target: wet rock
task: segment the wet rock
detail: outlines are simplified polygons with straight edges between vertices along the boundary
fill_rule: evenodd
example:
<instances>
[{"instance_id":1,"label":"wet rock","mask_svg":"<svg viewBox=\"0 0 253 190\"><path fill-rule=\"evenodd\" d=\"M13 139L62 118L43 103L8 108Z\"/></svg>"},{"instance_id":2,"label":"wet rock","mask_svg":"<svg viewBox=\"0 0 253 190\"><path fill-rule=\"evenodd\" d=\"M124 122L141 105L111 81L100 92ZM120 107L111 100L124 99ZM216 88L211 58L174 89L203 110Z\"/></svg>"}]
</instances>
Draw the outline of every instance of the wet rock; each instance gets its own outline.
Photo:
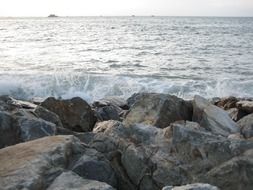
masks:
<instances>
[{"instance_id":1,"label":"wet rock","mask_svg":"<svg viewBox=\"0 0 253 190\"><path fill-rule=\"evenodd\" d=\"M237 108L249 114L252 113L253 113L253 101L242 100L242 101L237 102L236 104Z\"/></svg>"},{"instance_id":2,"label":"wet rock","mask_svg":"<svg viewBox=\"0 0 253 190\"><path fill-rule=\"evenodd\" d=\"M127 101L124 100L119 98L113 97L107 97L109 98L104 98L98 101L95 101L93 104L94 107L101 107L108 106L112 106L120 108L124 110L128 110L129 108Z\"/></svg>"},{"instance_id":3,"label":"wet rock","mask_svg":"<svg viewBox=\"0 0 253 190\"><path fill-rule=\"evenodd\" d=\"M96 108L96 115L99 121L117 120L119 121L120 119L119 113L117 109L115 107L111 106L106 106L102 107Z\"/></svg>"},{"instance_id":4,"label":"wet rock","mask_svg":"<svg viewBox=\"0 0 253 190\"><path fill-rule=\"evenodd\" d=\"M0 111L10 111L8 112L14 111L20 109L35 109L36 107L36 105L32 103L26 101L18 100L15 99L9 96L0 96Z\"/></svg>"},{"instance_id":5,"label":"wet rock","mask_svg":"<svg viewBox=\"0 0 253 190\"><path fill-rule=\"evenodd\" d=\"M223 98L216 102L215 105L222 108L226 110L233 108L237 107L236 106L236 104L239 100L235 97L231 96L229 97Z\"/></svg>"},{"instance_id":6,"label":"wet rock","mask_svg":"<svg viewBox=\"0 0 253 190\"><path fill-rule=\"evenodd\" d=\"M38 117L46 121L53 123L58 127L63 127L63 126L60 119L58 115L53 112L52 112L41 106L37 106L34 111L34 112L36 115Z\"/></svg>"},{"instance_id":7,"label":"wet rock","mask_svg":"<svg viewBox=\"0 0 253 190\"><path fill-rule=\"evenodd\" d=\"M72 190L115 190L111 186L105 183L92 180L85 179L72 172L64 172L58 177L57 177L47 190L67 190L65 189Z\"/></svg>"},{"instance_id":8,"label":"wet rock","mask_svg":"<svg viewBox=\"0 0 253 190\"><path fill-rule=\"evenodd\" d=\"M95 102L92 105L96 112L96 115L99 121L116 120L122 120L123 115L124 117L125 110L128 110L129 108L126 101L118 98L110 97L112 98L105 98Z\"/></svg>"},{"instance_id":9,"label":"wet rock","mask_svg":"<svg viewBox=\"0 0 253 190\"><path fill-rule=\"evenodd\" d=\"M247 115L247 113L243 111L238 109L239 108L230 108L232 109L228 109L227 111L231 119L235 121L236 122L242 118Z\"/></svg>"},{"instance_id":10,"label":"wet rock","mask_svg":"<svg viewBox=\"0 0 253 190\"><path fill-rule=\"evenodd\" d=\"M193 184L190 184L182 186L179 186L173 187L171 186L165 187L161 190L219 190L218 188L209 184L197 183Z\"/></svg>"},{"instance_id":11,"label":"wet rock","mask_svg":"<svg viewBox=\"0 0 253 190\"><path fill-rule=\"evenodd\" d=\"M197 122L203 127L215 134L225 136L227 136L233 133L237 133L239 130L236 123L229 117L228 113L221 109L216 106L213 105L205 99L199 96L195 96L193 102L193 121Z\"/></svg>"},{"instance_id":12,"label":"wet rock","mask_svg":"<svg viewBox=\"0 0 253 190\"><path fill-rule=\"evenodd\" d=\"M83 147L77 139L72 136L56 136L52 137L47 137L36 140L18 144L13 146L8 147L0 150L0 186L2 190L22 189L33 190L44 189L49 186L54 179L66 169L71 162L76 159L81 155L83 151Z\"/></svg>"},{"instance_id":13,"label":"wet rock","mask_svg":"<svg viewBox=\"0 0 253 190\"><path fill-rule=\"evenodd\" d=\"M82 99L77 97L69 100L56 100L55 98L51 97L45 100L45 101L41 103L41 107L42 106L58 115L64 127L74 131L80 132L84 132L91 131L96 121L96 119L94 115L94 113L89 105Z\"/></svg>"},{"instance_id":14,"label":"wet rock","mask_svg":"<svg viewBox=\"0 0 253 190\"><path fill-rule=\"evenodd\" d=\"M117 180L114 171L110 165L110 162L100 153L93 149L90 149L86 148L83 156L72 166L71 165L71 170L78 174L80 176L86 179L94 180L107 183L108 184L114 187L117 187Z\"/></svg>"},{"instance_id":15,"label":"wet rock","mask_svg":"<svg viewBox=\"0 0 253 190\"><path fill-rule=\"evenodd\" d=\"M175 96L163 94L147 93L140 94L136 94L128 100L132 106L131 105L130 110L125 119L124 122L127 125L129 125L137 123L141 123L158 127L163 128L167 127L171 123L175 121L182 120L191 120L192 116L192 106L190 102L187 102Z\"/></svg>"},{"instance_id":16,"label":"wet rock","mask_svg":"<svg viewBox=\"0 0 253 190\"><path fill-rule=\"evenodd\" d=\"M28 141L47 136L51 136L56 134L56 128L55 124L46 121L41 119L34 116L33 113L25 110L19 109L21 110L16 111L11 114L7 112L1 112L0 110L0 130L2 138L0 140L0 148L1 148L12 145L22 142Z\"/></svg>"},{"instance_id":17,"label":"wet rock","mask_svg":"<svg viewBox=\"0 0 253 190\"><path fill-rule=\"evenodd\" d=\"M244 117L236 123L239 125L239 126L241 130L241 134L246 138L250 138L253 137L253 114L249 114L251 115L248 115Z\"/></svg>"},{"instance_id":18,"label":"wet rock","mask_svg":"<svg viewBox=\"0 0 253 190\"><path fill-rule=\"evenodd\" d=\"M20 129L17 125L13 125L14 120L12 116L8 113L3 111L0 111L0 148L1 148L15 144L18 144L16 143L20 142Z\"/></svg>"}]
</instances>

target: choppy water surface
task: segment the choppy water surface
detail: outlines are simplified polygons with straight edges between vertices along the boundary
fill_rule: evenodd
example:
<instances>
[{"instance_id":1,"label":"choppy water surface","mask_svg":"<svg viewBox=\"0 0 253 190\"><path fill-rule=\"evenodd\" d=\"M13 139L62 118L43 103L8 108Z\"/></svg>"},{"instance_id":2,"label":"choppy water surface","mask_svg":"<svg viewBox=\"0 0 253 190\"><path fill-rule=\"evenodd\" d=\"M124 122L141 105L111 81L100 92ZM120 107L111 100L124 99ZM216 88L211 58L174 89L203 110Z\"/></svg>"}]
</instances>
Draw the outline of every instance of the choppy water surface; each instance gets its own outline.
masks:
<instances>
[{"instance_id":1,"label":"choppy water surface","mask_svg":"<svg viewBox=\"0 0 253 190\"><path fill-rule=\"evenodd\" d=\"M11 94L19 98L43 97L52 96L67 98L79 95L89 101L107 96L116 96L127 97L136 92L159 92L175 94L190 99L195 93L207 97L232 95L239 96L253 96L253 18L205 18L159 17L81 17L74 18L0 18L0 94Z\"/></svg>"}]
</instances>

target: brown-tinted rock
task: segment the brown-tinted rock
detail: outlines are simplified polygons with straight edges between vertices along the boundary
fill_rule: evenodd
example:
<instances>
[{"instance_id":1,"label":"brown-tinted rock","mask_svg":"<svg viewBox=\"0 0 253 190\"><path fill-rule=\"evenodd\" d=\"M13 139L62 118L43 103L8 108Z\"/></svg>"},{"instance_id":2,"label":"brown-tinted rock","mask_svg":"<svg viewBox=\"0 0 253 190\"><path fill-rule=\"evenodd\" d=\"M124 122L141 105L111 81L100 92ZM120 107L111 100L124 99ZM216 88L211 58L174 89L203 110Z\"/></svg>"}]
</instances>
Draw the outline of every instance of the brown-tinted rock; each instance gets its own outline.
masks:
<instances>
[{"instance_id":1,"label":"brown-tinted rock","mask_svg":"<svg viewBox=\"0 0 253 190\"><path fill-rule=\"evenodd\" d=\"M18 144L13 146L8 147L0 150L0 186L2 190L6 190L21 189L31 190L46 189L57 176L64 171L64 170L71 162L82 154L83 147L77 139L72 136L55 136L53 137L47 137L36 140Z\"/></svg>"},{"instance_id":2,"label":"brown-tinted rock","mask_svg":"<svg viewBox=\"0 0 253 190\"><path fill-rule=\"evenodd\" d=\"M249 114L252 113L253 113L253 101L242 100L242 101L237 102L236 104L237 108Z\"/></svg>"},{"instance_id":3,"label":"brown-tinted rock","mask_svg":"<svg viewBox=\"0 0 253 190\"><path fill-rule=\"evenodd\" d=\"M45 101L41 103L41 107L42 106L58 115L64 127L74 131L79 131L77 132L85 131L83 132L91 131L96 121L96 119L94 115L94 113L88 103L83 100L83 99L77 97L69 100L58 100L52 97L50 97L45 100Z\"/></svg>"},{"instance_id":4,"label":"brown-tinted rock","mask_svg":"<svg viewBox=\"0 0 253 190\"><path fill-rule=\"evenodd\" d=\"M242 118L247 115L247 113L237 108L230 108L232 109L228 109L227 111L232 120L234 120L236 122Z\"/></svg>"},{"instance_id":5,"label":"brown-tinted rock","mask_svg":"<svg viewBox=\"0 0 253 190\"><path fill-rule=\"evenodd\" d=\"M139 94L136 94L129 99L134 99L134 101L132 100L131 106L129 111L124 122L127 125L129 125L137 123L141 123L155 126L160 128L164 128L170 125L169 124L179 120L191 120L192 116L192 104L179 98L175 96L165 94L147 93L143 93Z\"/></svg>"}]
</instances>

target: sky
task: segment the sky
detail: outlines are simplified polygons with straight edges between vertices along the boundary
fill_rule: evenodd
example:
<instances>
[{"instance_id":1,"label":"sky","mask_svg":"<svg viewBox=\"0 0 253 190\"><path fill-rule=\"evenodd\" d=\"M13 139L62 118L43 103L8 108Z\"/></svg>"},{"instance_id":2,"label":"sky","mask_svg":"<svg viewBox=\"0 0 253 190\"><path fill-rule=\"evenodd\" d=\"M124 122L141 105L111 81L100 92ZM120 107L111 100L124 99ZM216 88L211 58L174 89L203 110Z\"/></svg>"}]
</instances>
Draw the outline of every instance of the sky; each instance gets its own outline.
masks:
<instances>
[{"instance_id":1,"label":"sky","mask_svg":"<svg viewBox=\"0 0 253 190\"><path fill-rule=\"evenodd\" d=\"M130 15L143 16L155 15L159 16L253 16L253 0L0 0L0 16L46 16L50 14L56 14L60 16L126 16Z\"/></svg>"}]
</instances>

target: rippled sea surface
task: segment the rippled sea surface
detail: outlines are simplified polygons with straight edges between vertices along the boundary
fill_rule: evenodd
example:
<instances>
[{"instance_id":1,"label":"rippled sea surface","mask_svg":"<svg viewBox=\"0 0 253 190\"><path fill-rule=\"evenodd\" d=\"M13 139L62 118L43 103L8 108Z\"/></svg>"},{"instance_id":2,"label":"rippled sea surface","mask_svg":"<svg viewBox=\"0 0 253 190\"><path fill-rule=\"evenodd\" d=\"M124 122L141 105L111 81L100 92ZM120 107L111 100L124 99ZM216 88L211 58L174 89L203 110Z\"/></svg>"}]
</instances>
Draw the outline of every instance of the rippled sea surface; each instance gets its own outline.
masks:
<instances>
[{"instance_id":1,"label":"rippled sea surface","mask_svg":"<svg viewBox=\"0 0 253 190\"><path fill-rule=\"evenodd\" d=\"M18 98L23 98L55 96L65 98L80 96L90 101L108 96L119 96L125 98L136 92L158 92L174 94L186 98L190 98L196 94L208 97L233 95L243 97L253 97L253 18L223 18L179 17L79 17L77 18L0 18L0 94L10 94Z\"/></svg>"}]
</instances>

